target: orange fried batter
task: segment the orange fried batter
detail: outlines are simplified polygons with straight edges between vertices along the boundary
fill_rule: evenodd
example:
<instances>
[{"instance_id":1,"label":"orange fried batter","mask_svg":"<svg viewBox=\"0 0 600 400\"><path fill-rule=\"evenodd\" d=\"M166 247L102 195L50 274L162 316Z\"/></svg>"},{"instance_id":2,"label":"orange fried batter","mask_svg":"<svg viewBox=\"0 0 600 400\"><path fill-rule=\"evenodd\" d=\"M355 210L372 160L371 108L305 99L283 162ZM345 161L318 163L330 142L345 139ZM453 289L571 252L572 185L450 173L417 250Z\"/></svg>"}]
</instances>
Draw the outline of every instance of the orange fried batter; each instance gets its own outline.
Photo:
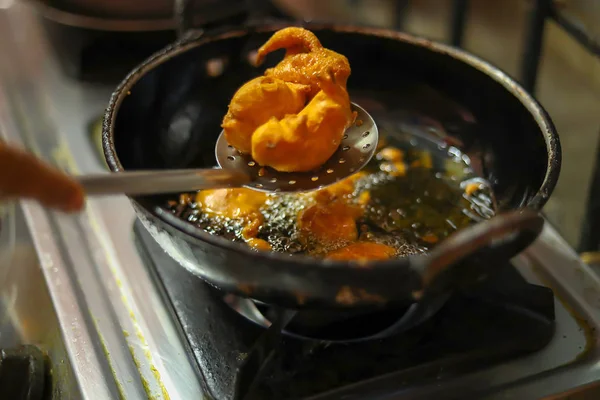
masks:
<instances>
[{"instance_id":1,"label":"orange fried batter","mask_svg":"<svg viewBox=\"0 0 600 400\"><path fill-rule=\"evenodd\" d=\"M357 180L366 175L366 172L358 172L332 185L320 190L304 194L314 204L298 215L297 225L303 239L310 238L323 245L330 245L341 244L355 241L358 236L356 221L363 215L365 202L361 195L356 203L351 203L351 197ZM368 195L368 191L363 193Z\"/></svg>"},{"instance_id":2,"label":"orange fried batter","mask_svg":"<svg viewBox=\"0 0 600 400\"><path fill-rule=\"evenodd\" d=\"M356 220L361 212L357 207L339 202L328 204L317 204L312 206L300 213L297 219L297 225L303 238L308 238L313 239L322 244L327 245L355 241L358 236L358 231L356 225Z\"/></svg>"},{"instance_id":3,"label":"orange fried batter","mask_svg":"<svg viewBox=\"0 0 600 400\"><path fill-rule=\"evenodd\" d=\"M377 158L392 162L403 162L405 157L404 152L398 148L392 147L385 147L380 150L377 155Z\"/></svg>"},{"instance_id":4,"label":"orange fried batter","mask_svg":"<svg viewBox=\"0 0 600 400\"><path fill-rule=\"evenodd\" d=\"M386 260L395 256L396 251L393 247L373 242L356 242L334 251L328 253L325 257L327 259L343 261L354 260Z\"/></svg>"},{"instance_id":5,"label":"orange fried batter","mask_svg":"<svg viewBox=\"0 0 600 400\"><path fill-rule=\"evenodd\" d=\"M258 64L262 63L267 54L280 49L287 49L283 60L279 62L276 66L265 71L265 76L275 77L286 81L311 86L311 97L316 95L321 89L313 76L324 75L331 72L336 83L345 89L351 70L348 60L345 56L323 47L317 37L311 32L305 29L297 27L290 27L278 31L258 50L257 59Z\"/></svg>"},{"instance_id":6,"label":"orange fried batter","mask_svg":"<svg viewBox=\"0 0 600 400\"><path fill-rule=\"evenodd\" d=\"M314 197L315 201L322 203L328 203L337 200L342 200L350 197L354 191L356 182L361 178L367 175L365 171L360 171L341 180L329 186L309 194L307 195Z\"/></svg>"},{"instance_id":7,"label":"orange fried batter","mask_svg":"<svg viewBox=\"0 0 600 400\"><path fill-rule=\"evenodd\" d=\"M197 193L196 200L201 206L203 211L208 214L214 216L220 216L233 219L243 219L257 212L264 204L267 198L266 193L244 188L236 188L234 189L220 189L204 190Z\"/></svg>"},{"instance_id":8,"label":"orange fried batter","mask_svg":"<svg viewBox=\"0 0 600 400\"><path fill-rule=\"evenodd\" d=\"M272 117L280 119L289 114L296 114L304 107L310 87L286 82L276 78L262 76L251 80L238 89L230 103L227 113L224 118L222 125L227 142L243 153L251 154L251 138L256 128L267 122Z\"/></svg>"},{"instance_id":9,"label":"orange fried batter","mask_svg":"<svg viewBox=\"0 0 600 400\"><path fill-rule=\"evenodd\" d=\"M273 68L267 70L264 77L256 78L242 86L234 96L222 124L228 143L244 153L249 153L260 166L269 166L281 172L305 172L318 168L330 158L340 145L344 131L354 121L346 86L351 70L347 58L333 51L324 48L313 33L302 28L290 27L276 32L258 51L258 63L262 62L268 53L285 47L286 54L283 60Z\"/></svg>"},{"instance_id":10,"label":"orange fried batter","mask_svg":"<svg viewBox=\"0 0 600 400\"><path fill-rule=\"evenodd\" d=\"M245 241L250 247L256 250L267 251L268 251L272 250L272 246L266 241L262 239L256 238L249 238Z\"/></svg>"},{"instance_id":11,"label":"orange fried batter","mask_svg":"<svg viewBox=\"0 0 600 400\"><path fill-rule=\"evenodd\" d=\"M340 145L345 130L352 121L352 115L349 98L346 89L336 84L329 77L321 80L322 89L298 115L289 115L279 121L274 117L255 131L252 137L252 155L255 161L262 165L267 165L281 172L308 171L318 168L330 158Z\"/></svg>"},{"instance_id":12,"label":"orange fried batter","mask_svg":"<svg viewBox=\"0 0 600 400\"><path fill-rule=\"evenodd\" d=\"M252 238L258 234L258 228L262 225L264 218L259 209L264 205L267 198L265 193L244 188L236 188L234 189L224 189L204 190L197 193L196 197L196 201L205 213L212 217L221 217L243 221L245 225L242 235L246 240Z\"/></svg>"}]
</instances>

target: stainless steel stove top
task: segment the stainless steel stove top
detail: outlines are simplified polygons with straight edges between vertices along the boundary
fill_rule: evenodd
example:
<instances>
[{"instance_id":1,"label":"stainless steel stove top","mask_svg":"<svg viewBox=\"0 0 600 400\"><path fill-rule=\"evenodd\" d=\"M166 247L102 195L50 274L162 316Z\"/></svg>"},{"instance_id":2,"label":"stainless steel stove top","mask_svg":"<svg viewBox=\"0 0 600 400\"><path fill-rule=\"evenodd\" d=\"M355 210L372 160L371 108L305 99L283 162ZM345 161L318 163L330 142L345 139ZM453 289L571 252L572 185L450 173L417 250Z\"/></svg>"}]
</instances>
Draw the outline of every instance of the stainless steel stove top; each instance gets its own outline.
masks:
<instances>
[{"instance_id":1,"label":"stainless steel stove top","mask_svg":"<svg viewBox=\"0 0 600 400\"><path fill-rule=\"evenodd\" d=\"M195 399L204 397L195 362L189 354L185 340L170 314L148 270L143 264L134 244L132 228L136 216L125 197L90 199L86 211L78 216L70 217L46 211L35 204L22 202L18 221L28 230L56 316L57 325L64 348L64 359L52 359L55 365L67 364L71 370L70 379L58 377L56 383L64 388L63 398L112 399L120 398ZM99 118L107 103L113 86L84 84L64 77L45 38L44 32L29 6L21 3L0 3L0 131L8 141L23 145L73 173L104 172L105 168L90 138L90 124ZM542 236L525 254L514 260L521 273L531 282L551 287L556 295L556 334L550 344L540 352L471 374L445 384L450 392L465 387L479 387L488 391L487 399L585 398L574 395L590 395L600 387L600 353L598 349L600 322L600 279L578 257L548 223ZM16 306L32 295L21 294L12 301L14 324L25 330ZM397 394L398 399L414 398L409 390ZM1 294L5 304L7 294L5 290Z\"/></svg>"}]
</instances>

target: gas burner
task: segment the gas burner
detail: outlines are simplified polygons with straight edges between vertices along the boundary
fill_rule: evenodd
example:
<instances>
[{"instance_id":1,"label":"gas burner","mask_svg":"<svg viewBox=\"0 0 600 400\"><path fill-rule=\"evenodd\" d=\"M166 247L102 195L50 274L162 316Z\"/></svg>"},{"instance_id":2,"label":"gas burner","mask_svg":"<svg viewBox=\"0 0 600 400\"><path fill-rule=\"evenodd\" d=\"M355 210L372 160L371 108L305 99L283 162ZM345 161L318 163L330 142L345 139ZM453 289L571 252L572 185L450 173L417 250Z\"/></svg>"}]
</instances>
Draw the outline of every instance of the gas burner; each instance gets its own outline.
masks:
<instances>
[{"instance_id":1,"label":"gas burner","mask_svg":"<svg viewBox=\"0 0 600 400\"><path fill-rule=\"evenodd\" d=\"M306 399L373 398L384 391L388 394L441 379L453 379L544 348L554 336L554 297L551 289L527 283L514 267L508 265L498 270L497 276L464 292L454 294L440 311L428 321L407 331L387 335L376 340L365 340L393 325L405 311L380 310L366 314L285 310L267 306L220 292L192 275L173 260L157 245L138 221L135 226L136 238L141 255L164 291L165 299L172 307L174 321L178 321L189 344L190 351L197 363L205 386L212 397L222 399Z\"/></svg>"},{"instance_id":2,"label":"gas burner","mask_svg":"<svg viewBox=\"0 0 600 400\"><path fill-rule=\"evenodd\" d=\"M400 329L404 326L404 317L410 309L406 308L367 309L357 310L282 310L255 300L228 294L223 297L224 302L243 317L261 327L268 328L272 326L272 320L277 320L282 312L287 312L291 317L282 331L283 334L297 339L320 341L330 343L342 343L349 344L381 339L400 333Z\"/></svg>"},{"instance_id":3,"label":"gas burner","mask_svg":"<svg viewBox=\"0 0 600 400\"><path fill-rule=\"evenodd\" d=\"M266 329L272 325L271 321L264 316L255 303L256 301L231 294L227 294L223 297L223 301L235 311L248 320Z\"/></svg>"}]
</instances>

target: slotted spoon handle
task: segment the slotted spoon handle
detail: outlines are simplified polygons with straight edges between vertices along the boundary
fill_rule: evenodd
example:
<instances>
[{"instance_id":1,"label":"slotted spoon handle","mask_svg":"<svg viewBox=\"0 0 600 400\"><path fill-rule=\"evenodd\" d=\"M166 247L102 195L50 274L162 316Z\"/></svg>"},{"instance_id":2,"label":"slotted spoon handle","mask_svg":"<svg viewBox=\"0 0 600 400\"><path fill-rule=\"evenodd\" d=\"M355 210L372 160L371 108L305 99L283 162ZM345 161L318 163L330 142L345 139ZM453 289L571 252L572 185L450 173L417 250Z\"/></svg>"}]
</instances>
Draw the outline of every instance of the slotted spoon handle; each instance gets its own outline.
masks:
<instances>
[{"instance_id":1,"label":"slotted spoon handle","mask_svg":"<svg viewBox=\"0 0 600 400\"><path fill-rule=\"evenodd\" d=\"M162 194L194 191L206 189L212 189L234 187L239 187L250 182L250 177L243 173L231 170L215 169L187 169L183 170L163 170L155 171L151 170L92 175L84 175L77 178L88 196L123 194L134 196L141 195Z\"/></svg>"}]
</instances>

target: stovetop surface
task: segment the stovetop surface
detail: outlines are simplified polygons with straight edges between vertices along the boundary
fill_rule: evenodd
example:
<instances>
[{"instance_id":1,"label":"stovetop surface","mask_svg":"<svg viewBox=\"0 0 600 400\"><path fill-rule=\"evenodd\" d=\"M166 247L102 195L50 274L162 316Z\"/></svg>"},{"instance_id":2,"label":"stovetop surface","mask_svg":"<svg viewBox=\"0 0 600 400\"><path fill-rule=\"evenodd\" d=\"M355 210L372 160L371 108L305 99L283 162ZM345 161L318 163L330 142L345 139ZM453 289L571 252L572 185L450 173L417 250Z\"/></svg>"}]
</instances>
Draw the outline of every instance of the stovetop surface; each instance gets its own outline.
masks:
<instances>
[{"instance_id":1,"label":"stovetop surface","mask_svg":"<svg viewBox=\"0 0 600 400\"><path fill-rule=\"evenodd\" d=\"M138 221L134 229L139 249L148 266L153 269L183 330L194 355L207 390L217 399L266 399L342 398L378 398L394 392L409 384L434 382L485 367L497 362L541 349L549 343L555 332L554 296L550 289L528 283L512 266L508 264L491 279L464 292L455 294L434 318L413 330L381 340L350 344L282 337L273 348L256 348L255 344L266 330L240 315L223 301L224 294L195 277L169 257ZM393 310L363 316L355 324L341 329L348 329L378 325L392 313L399 319L404 310ZM253 351L274 352L273 358L264 364L264 373L245 363ZM396 387L381 385L376 378L386 374L394 375ZM256 388L250 393L242 393L247 389L235 384L242 380L251 381L256 378Z\"/></svg>"}]
</instances>

